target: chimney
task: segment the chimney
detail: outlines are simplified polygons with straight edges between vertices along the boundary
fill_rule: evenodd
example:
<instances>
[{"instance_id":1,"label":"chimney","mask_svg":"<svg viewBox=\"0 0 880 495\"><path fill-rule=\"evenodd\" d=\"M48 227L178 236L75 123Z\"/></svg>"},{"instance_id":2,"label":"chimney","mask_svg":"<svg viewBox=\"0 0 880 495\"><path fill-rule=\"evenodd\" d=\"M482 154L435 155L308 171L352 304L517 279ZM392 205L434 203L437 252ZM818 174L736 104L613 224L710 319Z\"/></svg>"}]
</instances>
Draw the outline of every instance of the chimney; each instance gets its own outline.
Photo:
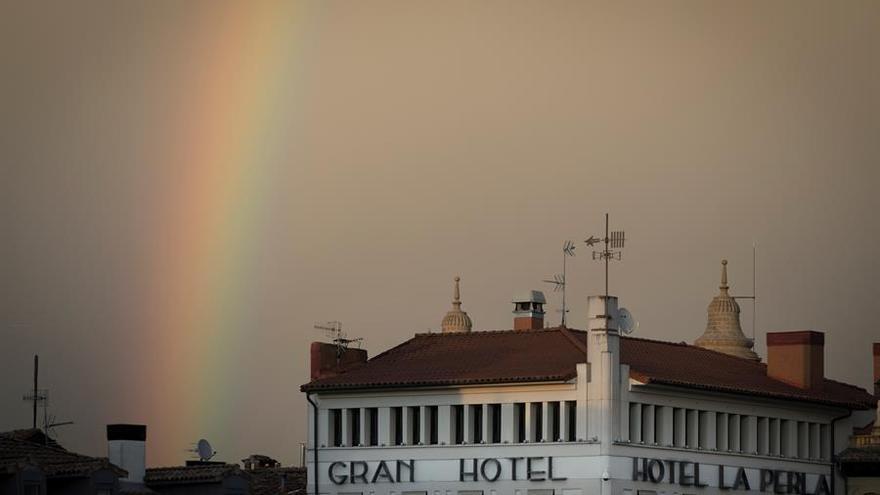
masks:
<instances>
[{"instance_id":1,"label":"chimney","mask_svg":"<svg viewBox=\"0 0 880 495\"><path fill-rule=\"evenodd\" d=\"M367 351L364 349L342 348L333 343L312 342L310 350L311 380L319 379L337 375L362 364L367 361Z\"/></svg>"},{"instance_id":2,"label":"chimney","mask_svg":"<svg viewBox=\"0 0 880 495\"><path fill-rule=\"evenodd\" d=\"M797 387L806 389L815 387L821 384L824 378L824 332L808 331L772 332L767 334L767 372L770 377Z\"/></svg>"},{"instance_id":3,"label":"chimney","mask_svg":"<svg viewBox=\"0 0 880 495\"><path fill-rule=\"evenodd\" d=\"M874 392L874 396L880 397L880 342L874 342L873 345L873 370Z\"/></svg>"},{"instance_id":4,"label":"chimney","mask_svg":"<svg viewBox=\"0 0 880 495\"><path fill-rule=\"evenodd\" d=\"M128 475L123 480L135 483L143 483L145 471L145 449L146 425L124 424L112 424L107 426L108 456L111 463L127 471Z\"/></svg>"},{"instance_id":5,"label":"chimney","mask_svg":"<svg viewBox=\"0 0 880 495\"><path fill-rule=\"evenodd\" d=\"M541 291L531 290L523 294L520 294L511 301L515 304L514 315L514 330L531 330L542 329L544 326L544 314L543 305L547 302L544 295Z\"/></svg>"}]
</instances>

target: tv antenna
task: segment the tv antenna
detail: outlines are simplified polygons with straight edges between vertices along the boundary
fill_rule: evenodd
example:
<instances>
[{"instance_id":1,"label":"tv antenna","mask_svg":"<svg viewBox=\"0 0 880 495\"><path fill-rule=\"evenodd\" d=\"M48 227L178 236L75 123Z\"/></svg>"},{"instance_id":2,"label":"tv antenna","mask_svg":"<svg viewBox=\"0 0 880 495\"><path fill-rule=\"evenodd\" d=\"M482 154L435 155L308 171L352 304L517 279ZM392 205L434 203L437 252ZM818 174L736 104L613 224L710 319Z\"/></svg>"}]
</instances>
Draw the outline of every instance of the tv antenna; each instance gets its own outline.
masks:
<instances>
[{"instance_id":1,"label":"tv antenna","mask_svg":"<svg viewBox=\"0 0 880 495\"><path fill-rule=\"evenodd\" d=\"M544 280L542 281L553 285L553 291L556 292L561 290L562 292L561 326L566 327L566 315L568 311L566 304L566 258L575 255L574 251L576 247L572 241L566 240L564 243L562 250L563 256L563 267L562 274L555 274L552 280Z\"/></svg>"},{"instance_id":2,"label":"tv antenna","mask_svg":"<svg viewBox=\"0 0 880 495\"><path fill-rule=\"evenodd\" d=\"M43 422L42 424L45 442L48 443L50 433L54 433L54 428L74 424L72 421L56 422L56 416L48 414L49 398L49 389L40 389L38 380L39 372L39 359L38 355L34 355L34 364L33 389L23 396L23 400L32 402L33 406L32 428L37 430L38 420L38 409L42 407L43 417Z\"/></svg>"},{"instance_id":3,"label":"tv antenna","mask_svg":"<svg viewBox=\"0 0 880 495\"><path fill-rule=\"evenodd\" d=\"M756 306L757 301L756 292L756 242L752 242L752 256L753 286L752 295L736 296L730 296L735 299L751 299L753 308L752 313L752 341L754 341L756 334L756 313L757 315Z\"/></svg>"},{"instance_id":4,"label":"tv antenna","mask_svg":"<svg viewBox=\"0 0 880 495\"><path fill-rule=\"evenodd\" d=\"M348 338L347 334L342 330L342 322L338 321L331 321L324 324L315 324L313 328L325 331L326 335L331 338L333 343L337 346L337 360L342 356L347 348L352 344L357 344L359 348L363 340L363 337Z\"/></svg>"},{"instance_id":5,"label":"tv antenna","mask_svg":"<svg viewBox=\"0 0 880 495\"><path fill-rule=\"evenodd\" d=\"M38 386L39 364L39 359L38 355L34 355L33 389L23 396L23 400L32 402L33 408L32 428L37 430L38 412L38 408L41 407L43 408L44 419L46 415L46 409L48 406L48 389L40 389Z\"/></svg>"},{"instance_id":6,"label":"tv antenna","mask_svg":"<svg viewBox=\"0 0 880 495\"><path fill-rule=\"evenodd\" d=\"M604 238L598 238L592 235L584 241L587 245L591 247L601 242L604 243L604 249L592 252L592 259L597 260L604 261L605 269L605 289L606 305L609 292L609 260L622 260L622 252L619 250L624 247L625 239L625 235L624 231L613 231L609 232L609 214L605 213L605 233Z\"/></svg>"}]
</instances>

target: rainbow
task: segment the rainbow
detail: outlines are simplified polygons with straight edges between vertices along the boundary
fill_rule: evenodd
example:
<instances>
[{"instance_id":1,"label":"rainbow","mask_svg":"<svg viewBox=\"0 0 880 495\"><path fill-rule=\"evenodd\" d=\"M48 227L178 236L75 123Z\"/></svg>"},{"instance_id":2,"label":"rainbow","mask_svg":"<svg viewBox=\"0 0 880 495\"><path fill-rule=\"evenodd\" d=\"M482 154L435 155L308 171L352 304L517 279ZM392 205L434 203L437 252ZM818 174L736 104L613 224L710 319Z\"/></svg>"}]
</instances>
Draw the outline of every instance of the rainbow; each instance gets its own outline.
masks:
<instances>
[{"instance_id":1,"label":"rainbow","mask_svg":"<svg viewBox=\"0 0 880 495\"><path fill-rule=\"evenodd\" d=\"M221 437L234 442L241 425L233 422L255 406L236 402L237 372L236 357L249 330L241 325L250 310L241 300L254 285L255 247L269 227L264 224L266 199L272 195L273 180L289 141L291 112L289 106L296 83L300 29L295 5L288 3L209 3L212 10L192 21L185 46L170 57L186 65L178 68L180 99L169 124L174 137L164 153L171 168L179 174L170 189L161 191L162 229L155 244L150 292L155 313L150 330L153 339L151 369L144 371L145 409L139 417L149 426L149 465L180 463L186 454L181 451L201 437Z\"/></svg>"}]
</instances>

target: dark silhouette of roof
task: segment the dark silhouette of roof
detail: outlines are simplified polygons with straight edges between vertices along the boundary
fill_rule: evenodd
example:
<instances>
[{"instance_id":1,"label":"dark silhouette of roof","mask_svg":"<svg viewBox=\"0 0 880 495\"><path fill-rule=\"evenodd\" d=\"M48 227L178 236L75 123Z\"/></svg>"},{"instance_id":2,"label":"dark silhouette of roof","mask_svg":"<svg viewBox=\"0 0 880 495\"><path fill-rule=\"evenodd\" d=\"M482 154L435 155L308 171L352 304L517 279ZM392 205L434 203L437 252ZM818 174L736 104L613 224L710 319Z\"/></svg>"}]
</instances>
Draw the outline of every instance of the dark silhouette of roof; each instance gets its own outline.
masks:
<instances>
[{"instance_id":1,"label":"dark silhouette of roof","mask_svg":"<svg viewBox=\"0 0 880 495\"><path fill-rule=\"evenodd\" d=\"M101 469L109 469L121 477L128 476L126 471L110 463L107 458L85 456L68 451L57 445L47 445L39 435L22 433L28 430L17 430L0 434L0 472L14 472L28 465L34 465L40 468L47 477L70 477L89 476L94 472Z\"/></svg>"},{"instance_id":2,"label":"dark silhouette of roof","mask_svg":"<svg viewBox=\"0 0 880 495\"><path fill-rule=\"evenodd\" d=\"M362 389L558 381L568 380L576 376L576 364L586 362L586 332L558 327L544 330L514 330L437 334L417 334L411 339L370 359L366 363L338 375L315 380L302 386L300 390L308 392ZM765 364L682 343L675 343L629 337L620 337L621 363L630 365L630 376L637 381L705 390L802 401L855 409L871 409L877 400L861 388L826 379L817 387L802 389L768 377Z\"/></svg>"}]
</instances>

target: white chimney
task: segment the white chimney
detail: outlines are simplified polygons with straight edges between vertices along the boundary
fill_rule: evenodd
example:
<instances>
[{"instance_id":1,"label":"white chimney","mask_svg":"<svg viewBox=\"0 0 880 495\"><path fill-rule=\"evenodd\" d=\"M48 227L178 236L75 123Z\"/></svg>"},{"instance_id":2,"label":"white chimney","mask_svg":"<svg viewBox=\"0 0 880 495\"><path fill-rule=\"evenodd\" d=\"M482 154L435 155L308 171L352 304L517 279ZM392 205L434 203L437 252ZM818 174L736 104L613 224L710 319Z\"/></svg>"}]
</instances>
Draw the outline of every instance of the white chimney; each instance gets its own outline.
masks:
<instances>
[{"instance_id":1,"label":"white chimney","mask_svg":"<svg viewBox=\"0 0 880 495\"><path fill-rule=\"evenodd\" d=\"M107 425L108 456L111 463L127 471L129 475L121 480L137 483L142 483L145 475L145 449L146 425L120 424Z\"/></svg>"}]
</instances>

